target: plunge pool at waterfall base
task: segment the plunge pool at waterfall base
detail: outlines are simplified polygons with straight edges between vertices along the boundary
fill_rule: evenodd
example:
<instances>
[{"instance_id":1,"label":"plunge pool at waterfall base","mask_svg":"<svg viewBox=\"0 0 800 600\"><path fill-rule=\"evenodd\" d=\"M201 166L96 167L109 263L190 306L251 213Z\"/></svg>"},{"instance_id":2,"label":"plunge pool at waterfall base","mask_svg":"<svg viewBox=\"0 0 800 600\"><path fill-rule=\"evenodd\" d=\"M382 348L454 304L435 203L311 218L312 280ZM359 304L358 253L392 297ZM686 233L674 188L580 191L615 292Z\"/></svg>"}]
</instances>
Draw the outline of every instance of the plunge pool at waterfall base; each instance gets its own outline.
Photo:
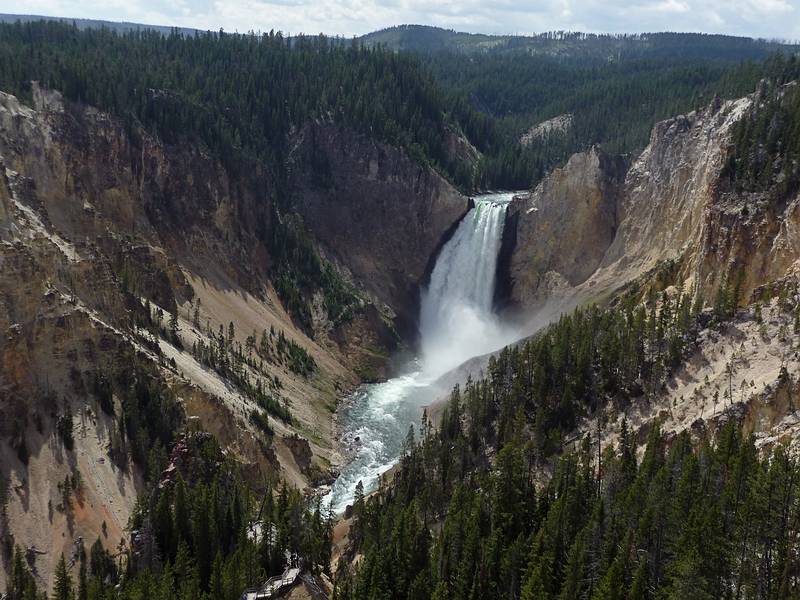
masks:
<instances>
[{"instance_id":1,"label":"plunge pool at waterfall base","mask_svg":"<svg viewBox=\"0 0 800 600\"><path fill-rule=\"evenodd\" d=\"M474 206L461 222L453 236L443 247L437 259L428 285L421 295L420 330L420 354L398 376L380 383L362 385L347 398L342 400L337 412L337 427L340 445L347 459L329 492L323 499L323 503L339 515L353 502L356 486L360 480L366 494L376 488L382 475L393 467L400 458L410 427L418 434L424 407L446 396L449 391L436 384L438 378L473 357L496 351L517 339L517 333L504 326L493 312L496 264L501 243L506 208L514 193L476 195Z\"/></svg>"}]
</instances>

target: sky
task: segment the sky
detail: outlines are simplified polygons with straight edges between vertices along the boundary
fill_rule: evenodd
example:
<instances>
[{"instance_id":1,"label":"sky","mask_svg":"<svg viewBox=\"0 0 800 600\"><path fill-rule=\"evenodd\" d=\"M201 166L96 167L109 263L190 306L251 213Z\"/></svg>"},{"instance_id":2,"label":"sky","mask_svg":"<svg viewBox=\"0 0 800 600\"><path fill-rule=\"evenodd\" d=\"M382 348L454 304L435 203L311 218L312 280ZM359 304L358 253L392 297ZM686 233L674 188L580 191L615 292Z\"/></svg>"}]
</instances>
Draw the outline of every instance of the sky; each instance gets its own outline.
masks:
<instances>
[{"instance_id":1,"label":"sky","mask_svg":"<svg viewBox=\"0 0 800 600\"><path fill-rule=\"evenodd\" d=\"M0 0L0 13L19 13L169 25L241 32L279 30L289 34L312 34L323 33L348 37L399 24L425 24L468 32L498 34L523 34L559 30L609 33L671 31L719 33L793 41L800 40L800 0L167 0L23 0Z\"/></svg>"}]
</instances>

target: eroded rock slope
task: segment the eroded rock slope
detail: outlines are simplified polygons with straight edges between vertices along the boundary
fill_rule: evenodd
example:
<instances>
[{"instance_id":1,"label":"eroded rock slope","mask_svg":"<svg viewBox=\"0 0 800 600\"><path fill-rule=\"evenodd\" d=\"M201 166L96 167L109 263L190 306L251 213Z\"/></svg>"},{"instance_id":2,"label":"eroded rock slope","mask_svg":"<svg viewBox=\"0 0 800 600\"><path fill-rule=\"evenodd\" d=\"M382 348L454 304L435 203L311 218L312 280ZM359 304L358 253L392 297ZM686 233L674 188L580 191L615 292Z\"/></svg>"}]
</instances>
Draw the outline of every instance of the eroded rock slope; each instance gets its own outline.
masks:
<instances>
[{"instance_id":1,"label":"eroded rock slope","mask_svg":"<svg viewBox=\"0 0 800 600\"><path fill-rule=\"evenodd\" d=\"M564 168L554 171L532 193L519 197L509 214L516 241L507 251L508 302L524 312L560 299L599 300L639 277L662 270L670 272L669 278L695 288L709 301L723 283L737 280L741 300L746 300L754 289L797 270L800 253L800 199L795 195L780 203L771 202L767 194L740 193L732 190L724 169L731 149L733 127L761 102L758 93L735 101L714 101L705 109L664 121L654 127L648 147L635 159L621 181L619 167L604 168L595 150L574 156Z\"/></svg>"},{"instance_id":2,"label":"eroded rock slope","mask_svg":"<svg viewBox=\"0 0 800 600\"><path fill-rule=\"evenodd\" d=\"M299 223L287 218L285 191L259 162L240 157L223 161L190 139L168 143L134 125L93 109L65 102L58 93L35 87L31 107L6 94L0 94L0 478L7 492L0 533L3 542L0 583L3 588L9 552L19 544L46 589L59 555L73 556L79 537L91 544L98 537L114 553L129 542L126 526L148 470L161 461L146 454L169 428L199 427L216 435L227 454L238 457L255 482L273 474L301 487L327 480L336 461L331 416L338 398L365 376L379 376L398 341L393 317L411 312L413 291L424 276L426 257L395 263L401 256L431 254L465 209L467 200L429 169L419 167L399 150L376 144L345 129L321 129L342 191L348 181L358 192L336 195L336 209L317 206L320 182L305 182L317 172L303 155L294 164L297 206L319 208L322 225L307 211L308 223L323 245ZM308 265L290 263L298 249L325 276L302 291L309 302L302 315L276 280ZM361 153L366 146L374 149L362 166L338 152ZM335 264L319 263L310 248L329 253ZM357 216L354 228L335 214ZM393 287L387 296L377 293L389 279Z\"/></svg>"}]
</instances>

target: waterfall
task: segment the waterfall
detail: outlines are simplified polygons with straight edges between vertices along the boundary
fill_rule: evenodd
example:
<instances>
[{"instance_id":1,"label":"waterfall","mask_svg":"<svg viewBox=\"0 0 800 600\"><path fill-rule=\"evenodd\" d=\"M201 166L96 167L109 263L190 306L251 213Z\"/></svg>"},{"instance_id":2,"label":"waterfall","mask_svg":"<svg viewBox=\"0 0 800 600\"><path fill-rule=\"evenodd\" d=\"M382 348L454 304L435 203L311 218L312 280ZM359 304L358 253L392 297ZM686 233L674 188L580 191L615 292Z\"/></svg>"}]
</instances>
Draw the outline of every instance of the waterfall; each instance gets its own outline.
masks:
<instances>
[{"instance_id":1,"label":"waterfall","mask_svg":"<svg viewBox=\"0 0 800 600\"><path fill-rule=\"evenodd\" d=\"M420 355L403 375L378 384L363 385L349 398L344 401L339 413L340 442L351 451L351 460L343 467L324 502L340 513L352 502L356 485L360 480L368 493L376 486L379 477L398 461L409 427L418 425L423 406L437 399L442 392L433 385L435 379L469 359L498 349L514 340L513 334L505 330L492 311L498 253L500 248L507 205L513 193L480 195L437 258L428 286L422 293L420 319Z\"/></svg>"},{"instance_id":2,"label":"waterfall","mask_svg":"<svg viewBox=\"0 0 800 600\"><path fill-rule=\"evenodd\" d=\"M490 196L478 200L459 226L454 236L443 248L432 272L429 286L422 294L420 327L423 365L429 375L439 375L457 366L472 357L487 352L503 340L504 336L498 320L492 311L498 251L501 245L505 214L508 202L505 196Z\"/></svg>"}]
</instances>

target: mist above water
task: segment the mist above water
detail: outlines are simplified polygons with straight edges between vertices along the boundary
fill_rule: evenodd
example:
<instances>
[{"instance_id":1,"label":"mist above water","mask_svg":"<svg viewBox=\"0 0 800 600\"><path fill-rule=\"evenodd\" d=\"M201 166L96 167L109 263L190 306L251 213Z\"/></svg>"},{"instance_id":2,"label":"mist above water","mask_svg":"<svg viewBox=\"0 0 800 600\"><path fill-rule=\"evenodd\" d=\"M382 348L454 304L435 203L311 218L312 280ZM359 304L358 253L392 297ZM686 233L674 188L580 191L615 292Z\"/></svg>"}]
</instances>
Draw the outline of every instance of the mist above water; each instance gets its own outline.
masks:
<instances>
[{"instance_id":1,"label":"mist above water","mask_svg":"<svg viewBox=\"0 0 800 600\"><path fill-rule=\"evenodd\" d=\"M420 356L408 366L406 374L378 384L363 385L346 401L339 414L340 442L353 453L352 458L342 469L325 500L338 513L352 503L356 485L361 481L367 493L375 488L381 475L397 463L410 425L417 426L424 406L437 399L438 390L432 383L440 376L473 357L497 350L514 341L517 337L513 331L504 327L492 310L498 253L501 245L506 209L513 193L485 194L476 198L474 207L463 219L452 238L444 245L433 269L428 287L422 292L420 322Z\"/></svg>"}]
</instances>

